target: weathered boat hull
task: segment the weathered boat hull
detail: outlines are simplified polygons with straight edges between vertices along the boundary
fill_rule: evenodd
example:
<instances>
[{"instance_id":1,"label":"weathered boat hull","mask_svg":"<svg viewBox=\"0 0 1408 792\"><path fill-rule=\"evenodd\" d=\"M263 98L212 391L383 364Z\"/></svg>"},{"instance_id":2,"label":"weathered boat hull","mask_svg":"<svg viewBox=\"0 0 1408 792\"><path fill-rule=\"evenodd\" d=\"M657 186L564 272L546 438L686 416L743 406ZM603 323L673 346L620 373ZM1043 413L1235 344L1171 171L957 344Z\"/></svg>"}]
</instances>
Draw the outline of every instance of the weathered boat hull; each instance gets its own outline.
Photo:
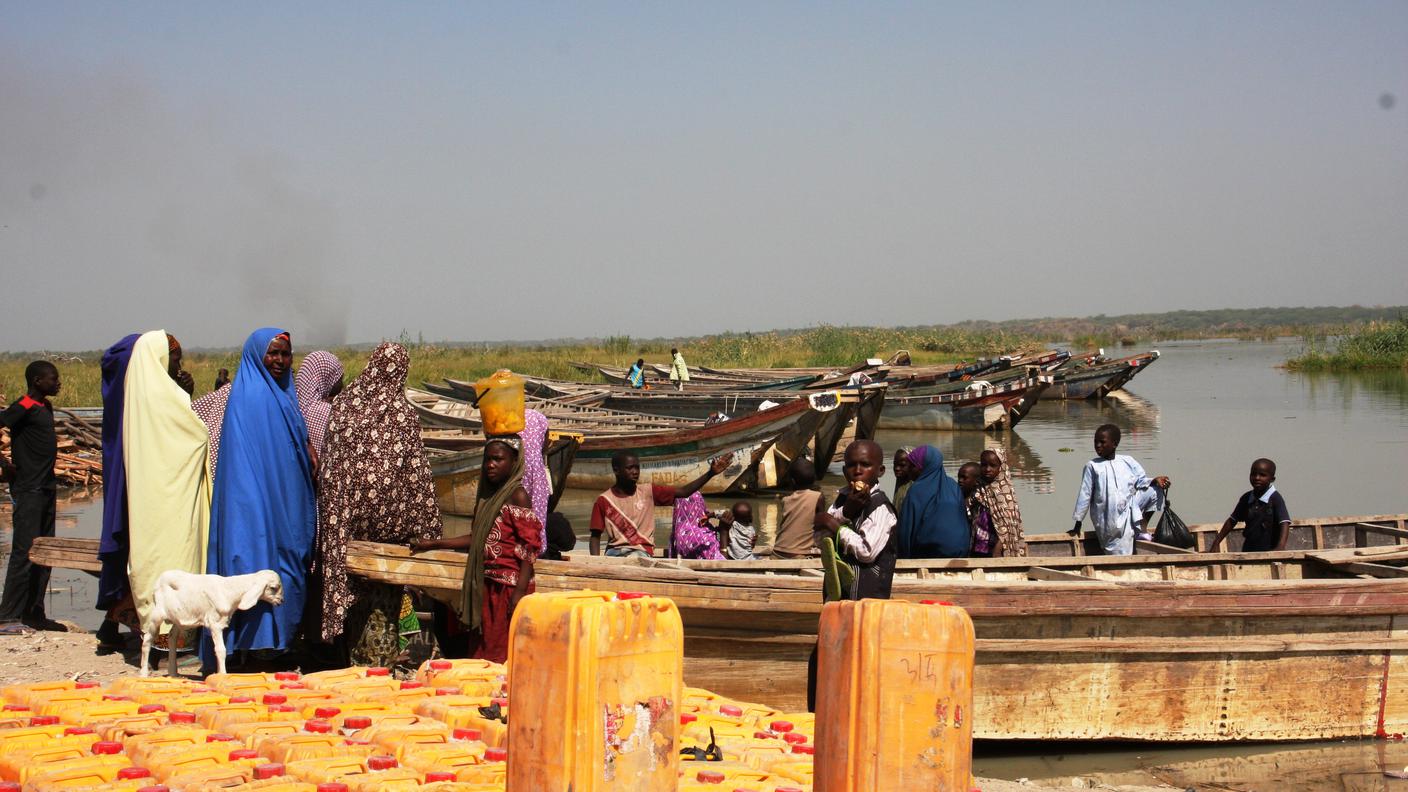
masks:
<instances>
[{"instance_id":1,"label":"weathered boat hull","mask_svg":"<svg viewBox=\"0 0 1408 792\"><path fill-rule=\"evenodd\" d=\"M930 396L911 396L902 391L887 393L885 406L879 422L879 428L889 430L930 431L976 431L1011 428L1021 421L1034 405L1041 391L1050 384L1050 377L1040 376L1005 383L975 390Z\"/></svg>"},{"instance_id":2,"label":"weathered boat hull","mask_svg":"<svg viewBox=\"0 0 1408 792\"><path fill-rule=\"evenodd\" d=\"M1044 391L1040 398L1073 400L1098 399L1122 388L1135 376L1159 358L1159 353L1156 351L1087 367L1073 367L1069 364L1051 371L1054 380L1052 386Z\"/></svg>"},{"instance_id":3,"label":"weathered boat hull","mask_svg":"<svg viewBox=\"0 0 1408 792\"><path fill-rule=\"evenodd\" d=\"M1400 624L1408 614L1408 578L1356 579L1299 553L1192 555L1071 560L969 559L901 562L893 594L897 599L951 601L970 612L977 632L974 733L978 738L1189 741L1282 741L1357 737L1408 731L1408 641ZM702 680L723 695L790 708L805 707L806 661L814 643L820 606L820 580L798 572L810 562L644 562L575 557L536 565L538 591L629 590L671 597L685 622L686 679ZM404 549L360 543L349 551L349 569L380 580L416 585L450 598L462 579L464 556L440 552L410 558ZM717 571L741 567L751 572Z\"/></svg>"}]
</instances>

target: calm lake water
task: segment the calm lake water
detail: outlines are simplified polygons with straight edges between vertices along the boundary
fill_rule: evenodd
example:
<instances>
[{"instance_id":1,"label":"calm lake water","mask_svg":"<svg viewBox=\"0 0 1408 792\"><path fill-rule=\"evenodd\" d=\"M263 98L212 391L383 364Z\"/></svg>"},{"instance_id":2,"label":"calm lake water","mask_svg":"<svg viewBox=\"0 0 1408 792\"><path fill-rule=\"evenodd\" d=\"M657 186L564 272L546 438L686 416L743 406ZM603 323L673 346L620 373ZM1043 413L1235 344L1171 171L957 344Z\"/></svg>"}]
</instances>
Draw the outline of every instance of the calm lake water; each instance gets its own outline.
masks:
<instances>
[{"instance_id":1,"label":"calm lake water","mask_svg":"<svg viewBox=\"0 0 1408 792\"><path fill-rule=\"evenodd\" d=\"M882 433L878 439L889 455L898 445L935 444L944 452L950 471L994 443L1006 445L1029 534L1067 531L1082 465L1090 457L1094 428L1107 422L1119 425L1125 435L1119 451L1137 458L1151 475L1169 475L1173 506L1187 522L1221 522L1246 488L1250 461L1264 455L1278 462L1278 485L1294 517L1408 512L1404 466L1408 459L1408 378L1401 372L1354 375L1308 375L1285 372L1277 366L1301 350L1298 339L1271 342L1205 341L1159 344L1163 356L1117 397L1098 404L1042 401L1015 431L1003 433ZM1223 790L1266 789L1339 790L1408 788L1408 782L1382 778L1381 767L1402 771L1408 764L1408 749L1399 743L1355 742L1281 746L1218 746L1197 748L1066 746L980 746L975 771L988 777L1045 779L1100 778L1126 784L1162 780L1186 787ZM49 604L50 614L96 629L100 615L93 609L94 579L84 574L55 570ZM100 498L95 493L61 498L60 535L97 536L101 518ZM559 507L583 537L595 492L568 490ZM753 499L765 541L778 519L775 500ZM0 543L9 550L9 514L5 508ZM658 530L669 531L669 512L658 509ZM711 498L721 508L737 498ZM840 477L823 482L831 491ZM450 531L462 528L463 522L451 521Z\"/></svg>"}]
</instances>

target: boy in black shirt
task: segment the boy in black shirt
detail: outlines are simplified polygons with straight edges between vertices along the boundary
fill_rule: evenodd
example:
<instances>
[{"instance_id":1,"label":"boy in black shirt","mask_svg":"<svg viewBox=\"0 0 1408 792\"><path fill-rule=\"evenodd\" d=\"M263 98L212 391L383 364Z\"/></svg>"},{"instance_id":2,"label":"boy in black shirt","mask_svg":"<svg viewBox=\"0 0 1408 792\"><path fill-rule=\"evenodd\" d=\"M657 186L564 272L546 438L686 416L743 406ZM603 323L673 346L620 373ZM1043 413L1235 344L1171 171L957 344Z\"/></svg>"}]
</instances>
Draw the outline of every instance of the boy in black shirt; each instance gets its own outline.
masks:
<instances>
[{"instance_id":1,"label":"boy in black shirt","mask_svg":"<svg viewBox=\"0 0 1408 792\"><path fill-rule=\"evenodd\" d=\"M41 360L30 363L25 371L28 393L0 413L0 424L9 429L11 436L11 460L0 459L0 479L8 483L13 503L13 542L0 605L0 632L23 632L20 624L39 629L64 630L61 624L46 619L44 600L50 576L50 568L33 564L28 557L35 537L55 535L56 480L54 470L57 448L53 409L49 399L61 390L59 371L51 362Z\"/></svg>"},{"instance_id":2,"label":"boy in black shirt","mask_svg":"<svg viewBox=\"0 0 1408 792\"><path fill-rule=\"evenodd\" d=\"M1276 466L1273 460L1262 458L1256 460L1251 467L1249 478L1252 489L1243 495L1232 513L1227 519L1211 545L1210 552L1218 552L1220 543L1238 522L1245 523L1242 552L1284 551L1291 521L1284 499L1274 486L1276 475Z\"/></svg>"}]
</instances>

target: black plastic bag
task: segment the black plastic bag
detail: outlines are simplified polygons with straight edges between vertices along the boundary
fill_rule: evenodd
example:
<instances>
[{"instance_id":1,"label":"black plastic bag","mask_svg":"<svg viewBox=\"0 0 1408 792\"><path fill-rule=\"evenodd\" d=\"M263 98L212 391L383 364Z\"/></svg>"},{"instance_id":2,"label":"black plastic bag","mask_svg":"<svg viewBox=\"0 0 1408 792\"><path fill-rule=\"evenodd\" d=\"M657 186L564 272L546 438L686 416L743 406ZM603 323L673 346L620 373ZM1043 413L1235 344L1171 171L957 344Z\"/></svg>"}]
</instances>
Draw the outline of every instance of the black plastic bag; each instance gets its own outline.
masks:
<instances>
[{"instance_id":1,"label":"black plastic bag","mask_svg":"<svg viewBox=\"0 0 1408 792\"><path fill-rule=\"evenodd\" d=\"M1186 549L1194 548L1196 540L1184 522L1171 508L1171 503L1166 502L1164 510L1159 520L1154 534L1153 541L1160 544Z\"/></svg>"}]
</instances>

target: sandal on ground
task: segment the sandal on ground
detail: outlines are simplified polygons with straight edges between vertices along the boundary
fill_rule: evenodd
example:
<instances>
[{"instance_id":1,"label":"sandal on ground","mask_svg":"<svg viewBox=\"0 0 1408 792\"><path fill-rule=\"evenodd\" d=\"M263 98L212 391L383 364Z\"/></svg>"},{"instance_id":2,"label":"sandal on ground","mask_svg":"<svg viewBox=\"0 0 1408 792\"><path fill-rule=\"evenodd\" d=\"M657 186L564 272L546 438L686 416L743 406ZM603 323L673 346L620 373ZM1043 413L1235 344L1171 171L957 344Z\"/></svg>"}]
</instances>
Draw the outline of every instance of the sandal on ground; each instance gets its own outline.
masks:
<instances>
[{"instance_id":1,"label":"sandal on ground","mask_svg":"<svg viewBox=\"0 0 1408 792\"><path fill-rule=\"evenodd\" d=\"M0 624L0 635L21 636L30 635L34 633L34 629L20 622L9 622Z\"/></svg>"}]
</instances>

